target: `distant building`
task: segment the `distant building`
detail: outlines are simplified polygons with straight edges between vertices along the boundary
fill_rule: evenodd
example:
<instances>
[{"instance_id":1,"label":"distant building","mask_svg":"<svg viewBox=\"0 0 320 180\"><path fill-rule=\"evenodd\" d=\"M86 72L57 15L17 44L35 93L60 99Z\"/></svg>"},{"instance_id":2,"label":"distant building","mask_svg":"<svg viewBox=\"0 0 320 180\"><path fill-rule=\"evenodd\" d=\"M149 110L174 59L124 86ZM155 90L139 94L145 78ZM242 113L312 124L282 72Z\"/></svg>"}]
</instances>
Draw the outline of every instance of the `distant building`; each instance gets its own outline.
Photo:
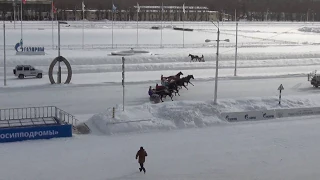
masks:
<instances>
[{"instance_id":1,"label":"distant building","mask_svg":"<svg viewBox=\"0 0 320 180\"><path fill-rule=\"evenodd\" d=\"M22 12L23 18L23 20L43 20L50 19L51 17L51 0L26 0L26 4L23 4ZM21 19L21 4L22 0L0 0L0 19L3 20L3 19L8 20L14 20L14 13L16 17L16 21Z\"/></svg>"},{"instance_id":2,"label":"distant building","mask_svg":"<svg viewBox=\"0 0 320 180\"><path fill-rule=\"evenodd\" d=\"M140 6L140 13L139 11L138 16L139 21L184 21L215 21L219 19L231 19L231 17L223 14L223 17L219 17L219 13L216 11L210 11L207 7L195 6L185 6L185 11L183 12L183 6ZM111 10L107 10L85 9L84 16L85 19L90 21L103 20L105 19L119 21L137 21L137 7L135 6L125 10L117 10L114 12ZM51 0L26 0L26 4L23 4L23 10L22 14L23 16L23 20L40 20L51 20L52 2ZM17 21L21 19L21 4L22 0L0 0L0 19L3 20L3 19L13 21L14 19L14 13ZM83 19L83 14L82 9L77 8L73 9L57 9L57 10L53 17L54 19L63 20L73 20L75 21Z\"/></svg>"},{"instance_id":3,"label":"distant building","mask_svg":"<svg viewBox=\"0 0 320 180\"><path fill-rule=\"evenodd\" d=\"M183 13L182 6L162 6L145 6L140 6L140 10L138 14L139 18L138 19L140 21L184 21L182 20L189 21L216 21L219 17L219 13L216 11L209 11L208 7L189 6L185 6L185 13ZM117 10L113 12L112 10L85 10L85 19L90 20L101 20L105 19L119 21L136 21L137 19L137 7L135 6L126 10ZM64 20L78 20L82 19L82 10L60 10L58 17ZM231 16L225 14L223 19L231 19Z\"/></svg>"}]
</instances>

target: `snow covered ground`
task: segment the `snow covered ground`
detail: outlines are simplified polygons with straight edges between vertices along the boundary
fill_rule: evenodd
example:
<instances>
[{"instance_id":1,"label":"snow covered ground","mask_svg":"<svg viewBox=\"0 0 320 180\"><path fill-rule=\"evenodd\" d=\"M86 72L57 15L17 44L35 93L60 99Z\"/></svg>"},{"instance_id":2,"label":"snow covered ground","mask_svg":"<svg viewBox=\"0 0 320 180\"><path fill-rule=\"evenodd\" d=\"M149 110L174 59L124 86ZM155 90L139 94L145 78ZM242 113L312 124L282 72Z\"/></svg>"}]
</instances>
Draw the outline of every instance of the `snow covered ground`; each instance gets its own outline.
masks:
<instances>
[{"instance_id":1,"label":"snow covered ground","mask_svg":"<svg viewBox=\"0 0 320 180\"><path fill-rule=\"evenodd\" d=\"M119 135L110 137L93 135L83 136L76 136L70 139L61 139L4 144L0 151L3 156L0 165L1 179L15 180L19 179L32 180L40 180L44 179L51 180L57 179L66 180L74 179L81 180L104 180L151 179L160 180L164 179L177 180L183 179L188 180L201 179L199 180L214 179L222 180L233 179L257 179L261 180L278 179L290 179L294 180L305 179L310 180L315 179L320 175L318 169L320 160L318 154L320 146L316 143L319 137L319 117L304 117L303 119L299 118L253 123L229 124L221 124L208 128L191 129L176 131L127 135ZM134 156L140 146L144 146L149 155L145 164L147 171L146 175L138 172L138 164Z\"/></svg>"},{"instance_id":2,"label":"snow covered ground","mask_svg":"<svg viewBox=\"0 0 320 180\"><path fill-rule=\"evenodd\" d=\"M213 105L216 43L204 43L205 39L216 39L216 29L211 23L197 22L185 22L185 27L194 28L194 32L185 32L185 44L186 48L182 48L182 32L172 30L173 26L181 27L182 23L164 22L163 39L164 48L160 48L160 31L149 29L153 26L159 25L159 22L141 22L139 26L139 47L136 47L136 22L116 22L114 26L114 42L115 48L111 50L111 35L110 22L85 22L85 49L82 50L82 22L69 22L69 27L62 26L62 54L70 61L74 75L70 85L50 85L47 74L49 64L57 55L57 51L52 49L51 22L25 22L24 41L25 46L46 46L46 56L16 56L12 46L20 40L19 23L16 30L12 24L8 24L7 39L7 63L8 87L0 86L0 108L54 105L72 114L90 126L93 134L65 139L13 143L2 145L0 153L4 155L0 165L1 179L10 180L75 179L79 180L168 179L172 180L211 179L316 179L319 175L317 168L319 164L317 139L319 135L319 116L307 117L285 118L268 121L228 123L217 116L221 112L275 109L280 108L319 107L318 89L313 88L307 80L307 74L318 69L320 54L318 48L318 35L319 23L280 23L239 22L238 76L234 78L235 38L235 23L220 23L221 39L230 39L230 43L222 42L220 50L218 100L219 105ZM181 70L185 75L193 74L196 80L191 80L195 86L188 85L189 90L181 89L180 96L173 97L173 103L167 98L163 104L151 104L147 94L148 87L160 82L160 75L168 76L177 74ZM122 113L121 56L111 56L111 52L131 49L147 50L151 53L126 56L126 85L125 112ZM29 79L19 80L12 75L12 69L19 64L30 64L45 71L43 79ZM136 152L140 146L144 146L148 152L146 176L138 173L138 165L134 158ZM206 62L190 62L189 54L204 55ZM281 83L284 87L282 106L278 106L278 88ZM0 61L0 81L3 80L3 61ZM116 119L111 118L111 108L116 106ZM57 44L55 27L54 45ZM0 44L0 57L4 55ZM0 43L4 39L1 32ZM63 71L65 77L65 67Z\"/></svg>"}]
</instances>

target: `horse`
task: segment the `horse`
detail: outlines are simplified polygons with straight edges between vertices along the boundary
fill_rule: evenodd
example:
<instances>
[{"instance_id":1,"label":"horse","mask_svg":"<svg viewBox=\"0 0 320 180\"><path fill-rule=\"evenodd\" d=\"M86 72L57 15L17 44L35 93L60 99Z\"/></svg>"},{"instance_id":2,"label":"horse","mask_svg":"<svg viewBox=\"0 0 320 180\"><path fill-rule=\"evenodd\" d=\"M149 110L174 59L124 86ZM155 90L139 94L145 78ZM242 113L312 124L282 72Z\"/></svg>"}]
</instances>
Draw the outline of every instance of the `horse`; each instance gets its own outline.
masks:
<instances>
[{"instance_id":1,"label":"horse","mask_svg":"<svg viewBox=\"0 0 320 180\"><path fill-rule=\"evenodd\" d=\"M175 80L180 79L180 76L184 74L180 71L180 72L173 76L171 76L167 77L169 84L173 78L174 81Z\"/></svg>"},{"instance_id":2,"label":"horse","mask_svg":"<svg viewBox=\"0 0 320 180\"><path fill-rule=\"evenodd\" d=\"M185 85L185 79L177 79L179 80L175 81L176 85L180 87L185 87L188 91L188 89Z\"/></svg>"},{"instance_id":3,"label":"horse","mask_svg":"<svg viewBox=\"0 0 320 180\"><path fill-rule=\"evenodd\" d=\"M192 60L193 62L195 58L196 61L199 57L196 55L189 54L188 58L189 57L191 57L190 63Z\"/></svg>"},{"instance_id":4,"label":"horse","mask_svg":"<svg viewBox=\"0 0 320 180\"><path fill-rule=\"evenodd\" d=\"M172 97L173 99L173 95L171 91L163 90L159 91L157 91L154 93L160 96L160 100L163 102L164 102L162 98L168 96L170 96L171 100L173 101Z\"/></svg>"},{"instance_id":5,"label":"horse","mask_svg":"<svg viewBox=\"0 0 320 180\"><path fill-rule=\"evenodd\" d=\"M187 87L189 83L194 86L190 81L190 80L195 78L194 77L193 75L189 75L180 79L184 81L184 83L187 83Z\"/></svg>"},{"instance_id":6,"label":"horse","mask_svg":"<svg viewBox=\"0 0 320 180\"><path fill-rule=\"evenodd\" d=\"M175 82L171 82L170 84L169 82L167 89L168 87L168 90L175 93L175 97L177 93L179 96L180 96L177 84Z\"/></svg>"}]
</instances>

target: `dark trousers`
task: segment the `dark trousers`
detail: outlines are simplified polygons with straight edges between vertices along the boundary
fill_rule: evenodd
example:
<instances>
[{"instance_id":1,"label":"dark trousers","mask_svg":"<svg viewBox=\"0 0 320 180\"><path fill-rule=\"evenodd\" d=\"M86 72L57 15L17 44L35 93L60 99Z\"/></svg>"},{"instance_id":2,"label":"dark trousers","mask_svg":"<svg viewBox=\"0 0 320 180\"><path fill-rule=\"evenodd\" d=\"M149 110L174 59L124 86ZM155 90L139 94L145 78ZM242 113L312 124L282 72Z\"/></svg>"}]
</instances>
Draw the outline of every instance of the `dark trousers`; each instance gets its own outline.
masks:
<instances>
[{"instance_id":1,"label":"dark trousers","mask_svg":"<svg viewBox=\"0 0 320 180\"><path fill-rule=\"evenodd\" d=\"M145 173L146 171L144 167L144 163L139 163L140 164L140 168L139 168L141 173L142 169Z\"/></svg>"}]
</instances>

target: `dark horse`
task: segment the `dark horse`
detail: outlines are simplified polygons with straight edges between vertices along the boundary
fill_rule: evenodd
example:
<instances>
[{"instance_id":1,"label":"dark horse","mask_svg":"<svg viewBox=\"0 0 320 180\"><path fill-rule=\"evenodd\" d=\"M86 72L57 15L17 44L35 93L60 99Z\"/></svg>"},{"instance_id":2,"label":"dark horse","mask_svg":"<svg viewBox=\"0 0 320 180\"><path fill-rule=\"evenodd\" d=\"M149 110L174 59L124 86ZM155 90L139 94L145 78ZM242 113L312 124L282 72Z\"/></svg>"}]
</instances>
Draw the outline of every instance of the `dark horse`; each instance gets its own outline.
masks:
<instances>
[{"instance_id":1,"label":"dark horse","mask_svg":"<svg viewBox=\"0 0 320 180\"><path fill-rule=\"evenodd\" d=\"M175 81L181 78L179 77L184 74L180 71L180 72L173 76L171 76L167 77L169 84L171 80L175 80Z\"/></svg>"},{"instance_id":2,"label":"dark horse","mask_svg":"<svg viewBox=\"0 0 320 180\"><path fill-rule=\"evenodd\" d=\"M185 80L184 79L180 79L174 82L176 83L174 84L178 85L176 86L181 88L184 87L188 90L188 89L185 84Z\"/></svg>"},{"instance_id":3,"label":"dark horse","mask_svg":"<svg viewBox=\"0 0 320 180\"><path fill-rule=\"evenodd\" d=\"M170 92L175 93L175 97L177 94L180 96L177 84L174 82L176 81L169 83L167 87Z\"/></svg>"},{"instance_id":4,"label":"dark horse","mask_svg":"<svg viewBox=\"0 0 320 180\"><path fill-rule=\"evenodd\" d=\"M192 61L193 61L195 60L193 59L198 60L199 57L196 55L189 54L190 55L187 57L191 57L190 63Z\"/></svg>"},{"instance_id":5,"label":"dark horse","mask_svg":"<svg viewBox=\"0 0 320 180\"><path fill-rule=\"evenodd\" d=\"M162 98L167 96L171 96L170 97L173 102L173 98L172 100L173 96L172 91L169 91L166 89L158 91L155 92L155 93L160 96L160 100L163 102L164 102Z\"/></svg>"},{"instance_id":6,"label":"dark horse","mask_svg":"<svg viewBox=\"0 0 320 180\"><path fill-rule=\"evenodd\" d=\"M193 75L189 75L180 79L175 82L177 86L183 88L181 87L185 87L188 91L188 89L185 84L186 82L188 86L189 82L191 84L194 86L190 81L190 79L194 79Z\"/></svg>"},{"instance_id":7,"label":"dark horse","mask_svg":"<svg viewBox=\"0 0 320 180\"><path fill-rule=\"evenodd\" d=\"M193 75L189 75L180 79L184 81L184 83L187 83L187 87L189 83L194 86L190 81L190 80L195 78L194 77Z\"/></svg>"}]
</instances>

